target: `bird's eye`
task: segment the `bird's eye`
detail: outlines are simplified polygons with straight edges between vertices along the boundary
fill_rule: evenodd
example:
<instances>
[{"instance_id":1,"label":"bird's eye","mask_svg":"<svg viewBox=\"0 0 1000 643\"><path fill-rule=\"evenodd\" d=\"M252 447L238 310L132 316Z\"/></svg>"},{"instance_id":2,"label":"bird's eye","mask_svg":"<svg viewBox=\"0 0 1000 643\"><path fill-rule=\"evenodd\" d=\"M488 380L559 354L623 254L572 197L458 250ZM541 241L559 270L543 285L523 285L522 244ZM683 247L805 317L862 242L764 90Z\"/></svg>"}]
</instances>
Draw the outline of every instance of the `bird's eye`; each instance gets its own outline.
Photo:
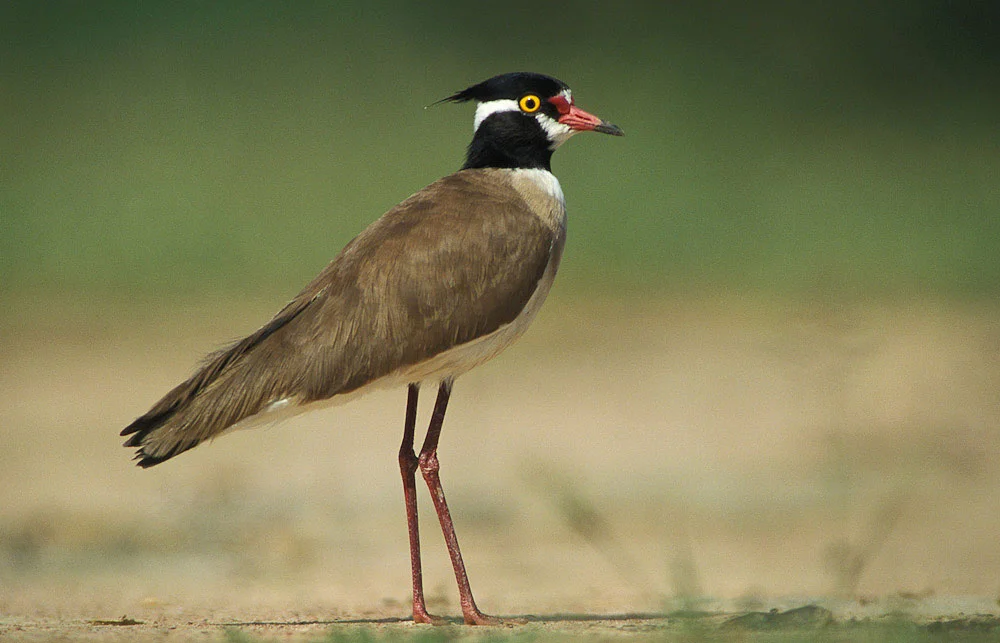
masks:
<instances>
[{"instance_id":1,"label":"bird's eye","mask_svg":"<svg viewBox=\"0 0 1000 643\"><path fill-rule=\"evenodd\" d=\"M529 113L536 112L541 106L541 101L539 97L533 94L529 94L522 97L519 101L519 106L522 111Z\"/></svg>"}]
</instances>

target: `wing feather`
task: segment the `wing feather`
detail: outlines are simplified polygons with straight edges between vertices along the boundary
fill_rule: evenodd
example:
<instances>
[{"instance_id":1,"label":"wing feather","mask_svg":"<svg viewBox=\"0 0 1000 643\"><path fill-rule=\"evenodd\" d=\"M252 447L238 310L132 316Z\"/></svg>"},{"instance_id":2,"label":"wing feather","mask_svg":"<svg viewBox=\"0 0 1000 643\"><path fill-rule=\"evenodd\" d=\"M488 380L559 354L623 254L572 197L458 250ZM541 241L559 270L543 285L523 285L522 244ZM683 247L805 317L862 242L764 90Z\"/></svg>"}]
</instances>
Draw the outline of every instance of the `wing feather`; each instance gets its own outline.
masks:
<instances>
[{"instance_id":1,"label":"wing feather","mask_svg":"<svg viewBox=\"0 0 1000 643\"><path fill-rule=\"evenodd\" d=\"M532 296L549 262L558 233L536 216L522 196L495 170L465 170L439 180L398 205L362 232L270 322L248 337L210 356L198 372L174 389L121 433L132 436L124 445L138 448L139 465L149 467L184 451L283 400L299 405L354 391L400 369L426 361L453 347L480 338L514 321Z\"/></svg>"}]
</instances>

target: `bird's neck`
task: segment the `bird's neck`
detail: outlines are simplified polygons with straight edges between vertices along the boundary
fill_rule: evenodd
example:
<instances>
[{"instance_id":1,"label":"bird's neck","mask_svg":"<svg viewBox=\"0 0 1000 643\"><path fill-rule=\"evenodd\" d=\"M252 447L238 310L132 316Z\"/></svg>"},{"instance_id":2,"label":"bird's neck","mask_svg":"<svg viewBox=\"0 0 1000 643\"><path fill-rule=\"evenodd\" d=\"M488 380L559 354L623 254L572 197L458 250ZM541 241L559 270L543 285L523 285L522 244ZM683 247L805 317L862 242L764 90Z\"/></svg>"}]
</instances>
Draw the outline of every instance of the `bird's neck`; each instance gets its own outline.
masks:
<instances>
[{"instance_id":1,"label":"bird's neck","mask_svg":"<svg viewBox=\"0 0 1000 643\"><path fill-rule=\"evenodd\" d=\"M544 130L533 119L527 120L517 114L495 114L482 122L477 129L467 151L467 157L462 169L485 168L532 169L551 170L551 159L553 151Z\"/></svg>"}]
</instances>

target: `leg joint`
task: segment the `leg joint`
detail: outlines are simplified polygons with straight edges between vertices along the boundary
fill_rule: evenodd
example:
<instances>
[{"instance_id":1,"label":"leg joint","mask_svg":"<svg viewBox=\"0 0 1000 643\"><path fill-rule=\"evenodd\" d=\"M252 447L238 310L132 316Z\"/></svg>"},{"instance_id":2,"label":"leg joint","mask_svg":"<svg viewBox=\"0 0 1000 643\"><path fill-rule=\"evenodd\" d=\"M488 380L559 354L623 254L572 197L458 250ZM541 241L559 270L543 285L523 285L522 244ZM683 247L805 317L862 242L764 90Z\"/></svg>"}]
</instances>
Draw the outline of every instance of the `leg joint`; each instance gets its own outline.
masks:
<instances>
[{"instance_id":1,"label":"leg joint","mask_svg":"<svg viewBox=\"0 0 1000 643\"><path fill-rule=\"evenodd\" d=\"M440 466L437 454L435 449L430 451L422 451L418 459L419 467L425 476L431 473L438 473Z\"/></svg>"},{"instance_id":2,"label":"leg joint","mask_svg":"<svg viewBox=\"0 0 1000 643\"><path fill-rule=\"evenodd\" d=\"M400 450L398 457L399 466L401 470L408 474L416 473L415 472L419 465L419 460L413 451L404 448Z\"/></svg>"}]
</instances>

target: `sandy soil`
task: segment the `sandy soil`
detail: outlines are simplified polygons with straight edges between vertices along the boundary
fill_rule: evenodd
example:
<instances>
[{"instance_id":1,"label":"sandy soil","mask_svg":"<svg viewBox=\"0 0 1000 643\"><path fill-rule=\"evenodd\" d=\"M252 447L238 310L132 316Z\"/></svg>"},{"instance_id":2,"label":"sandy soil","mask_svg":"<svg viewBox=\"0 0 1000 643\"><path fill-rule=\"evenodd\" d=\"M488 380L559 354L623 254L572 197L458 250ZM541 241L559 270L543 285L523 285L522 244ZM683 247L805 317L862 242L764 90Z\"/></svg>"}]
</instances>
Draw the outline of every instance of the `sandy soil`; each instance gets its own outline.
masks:
<instances>
[{"instance_id":1,"label":"sandy soil","mask_svg":"<svg viewBox=\"0 0 1000 643\"><path fill-rule=\"evenodd\" d=\"M478 602L487 612L555 621L566 627L654 628L661 614L678 609L740 611L822 604L839 617L905 611L921 618L996 612L1000 585L1000 310L929 302L832 306L732 299L633 304L552 302L526 337L500 359L458 380L441 442L442 473ZM30 302L3 324L0 365L0 636L41 640L59 635L106 640L189 631L220 634L227 623L270 635L323 633L333 621L391 623L408 615L409 580L405 528L396 458L406 392L389 391L267 428L235 433L145 472L132 466L116 432L189 373L203 353L265 321L276 305L176 306L168 319L149 311L60 306L43 310ZM451 571L430 505L422 495L425 576L432 609L450 616L459 614ZM425 426L433 392L425 390L420 422ZM125 616L143 625L102 624Z\"/></svg>"}]
</instances>

